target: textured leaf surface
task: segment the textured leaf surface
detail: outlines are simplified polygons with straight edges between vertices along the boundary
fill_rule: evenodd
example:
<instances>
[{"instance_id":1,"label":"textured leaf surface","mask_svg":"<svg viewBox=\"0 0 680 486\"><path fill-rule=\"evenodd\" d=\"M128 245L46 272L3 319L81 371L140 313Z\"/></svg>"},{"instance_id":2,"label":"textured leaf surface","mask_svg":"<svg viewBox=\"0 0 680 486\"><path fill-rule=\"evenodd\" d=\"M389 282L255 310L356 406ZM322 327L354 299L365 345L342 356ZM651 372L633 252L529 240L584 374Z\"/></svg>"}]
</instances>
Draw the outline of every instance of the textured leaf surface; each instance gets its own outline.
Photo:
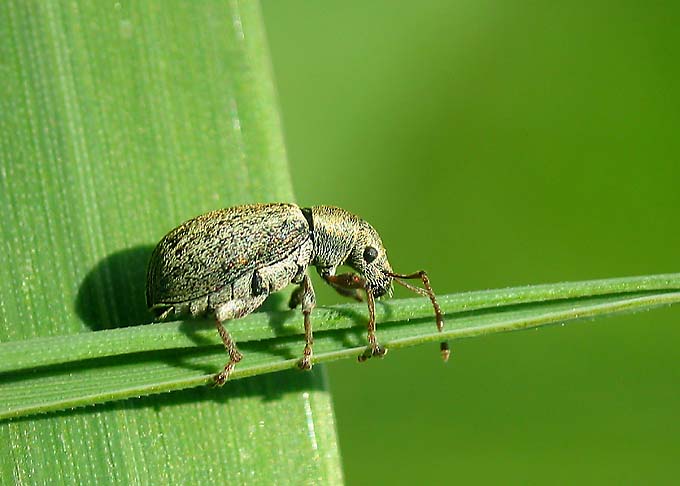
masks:
<instances>
[{"instance_id":1,"label":"textured leaf surface","mask_svg":"<svg viewBox=\"0 0 680 486\"><path fill-rule=\"evenodd\" d=\"M251 202L290 201L292 196L260 13L255 2L52 2L9 1L0 3L0 56L2 60L0 100L0 242L0 341L5 349L32 338L95 335L89 331L150 322L144 303L144 273L153 244L180 222L210 209ZM310 374L282 374L241 381L218 393L207 387L0 424L0 484L212 484L255 483L274 484L339 483L341 476L331 405L320 370ZM65 372L60 388L67 391L77 373ZM37 350L45 357L55 351L49 341ZM47 366L42 371L57 372L59 366ZM15 379L3 374L3 386Z\"/></svg>"}]
</instances>

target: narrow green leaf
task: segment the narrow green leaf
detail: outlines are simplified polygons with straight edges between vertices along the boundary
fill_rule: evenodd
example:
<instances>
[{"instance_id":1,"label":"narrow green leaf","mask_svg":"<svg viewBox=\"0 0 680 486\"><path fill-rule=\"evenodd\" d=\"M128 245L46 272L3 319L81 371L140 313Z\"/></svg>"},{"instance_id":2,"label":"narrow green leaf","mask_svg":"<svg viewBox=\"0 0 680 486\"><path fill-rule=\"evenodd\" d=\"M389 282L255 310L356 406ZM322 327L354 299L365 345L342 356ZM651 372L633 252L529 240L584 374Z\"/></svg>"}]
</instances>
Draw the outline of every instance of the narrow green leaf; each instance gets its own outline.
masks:
<instances>
[{"instance_id":1,"label":"narrow green leaf","mask_svg":"<svg viewBox=\"0 0 680 486\"><path fill-rule=\"evenodd\" d=\"M212 376L227 360L220 340L210 322L186 322L166 323L0 344L0 359L3 373L0 377L0 418L9 418L209 384ZM644 310L680 301L680 274L673 274L523 287L441 296L439 302L446 315L445 331L439 334L434 326L431 305L427 299L415 298L383 302L378 305L379 339L393 349L422 343L524 329L617 313ZM231 323L230 328L246 357L232 375L232 380L294 368L302 351L302 328L298 311L257 313ZM319 308L314 312L315 336L315 362L320 363L346 357L355 357L365 349L365 306L357 303L329 308ZM214 394L229 393L229 383L224 390L212 390ZM47 357L44 349L52 350Z\"/></svg>"},{"instance_id":2,"label":"narrow green leaf","mask_svg":"<svg viewBox=\"0 0 680 486\"><path fill-rule=\"evenodd\" d=\"M0 344L0 373L101 357L188 347L195 347L198 343L218 345L222 343L210 323L201 325L188 321L183 323L163 323L48 338L40 338ZM458 312L528 303L611 294L667 290L672 291L680 289L680 274L659 275L583 281L469 292L437 297L441 308L448 315ZM299 334L303 332L298 311L268 313L256 313L230 323L230 330L240 343ZM317 308L314 313L314 328L316 332L332 329L337 330L359 324L364 321L365 306L355 304L339 305L335 309ZM428 300L415 298L396 301L383 301L378 303L376 313L378 322L395 321L427 317L433 314ZM347 314L355 316L354 320L346 319Z\"/></svg>"}]
</instances>

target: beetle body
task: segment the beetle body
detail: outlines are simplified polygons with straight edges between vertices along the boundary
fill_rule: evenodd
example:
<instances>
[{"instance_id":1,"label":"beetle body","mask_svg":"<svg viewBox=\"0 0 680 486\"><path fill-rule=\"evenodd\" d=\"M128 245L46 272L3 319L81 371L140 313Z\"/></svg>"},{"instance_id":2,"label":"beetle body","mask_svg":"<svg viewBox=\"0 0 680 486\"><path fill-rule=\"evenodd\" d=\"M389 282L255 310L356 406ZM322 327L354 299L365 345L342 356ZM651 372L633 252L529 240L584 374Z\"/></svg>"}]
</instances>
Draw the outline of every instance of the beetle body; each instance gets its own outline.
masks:
<instances>
[{"instance_id":1,"label":"beetle body","mask_svg":"<svg viewBox=\"0 0 680 486\"><path fill-rule=\"evenodd\" d=\"M230 356L230 361L215 378L217 384L222 385L242 356L222 323L247 315L259 307L270 293L280 290L292 283L299 286L291 295L290 308L301 305L304 318L306 343L300 367L308 370L312 364L312 334L310 315L316 303L313 289L307 270L310 265L315 266L320 276L341 294L361 300L364 291L369 307L369 350L359 358L384 355L386 350L377 343L375 335L374 298L391 293L393 279L415 291L429 296L435 306L438 328L442 325L441 314L424 272L411 275L398 275L393 273L379 234L366 222L344 209L328 206L301 208L294 204L276 203L237 206L210 212L189 220L167 234L156 247L149 262L146 293L147 305L159 320L170 317L215 315L218 331ZM402 282L400 278L421 278L427 290L416 288ZM335 275L339 265L348 265L358 273Z\"/></svg>"},{"instance_id":2,"label":"beetle body","mask_svg":"<svg viewBox=\"0 0 680 486\"><path fill-rule=\"evenodd\" d=\"M312 243L307 221L299 208L291 204L268 204L239 206L210 212L189 220L166 235L157 246L151 258L147 278L147 305L160 317L185 315L200 316L217 309L228 302L238 302L244 316L256 309L270 293L281 289L293 281L299 282L312 257Z\"/></svg>"}]
</instances>

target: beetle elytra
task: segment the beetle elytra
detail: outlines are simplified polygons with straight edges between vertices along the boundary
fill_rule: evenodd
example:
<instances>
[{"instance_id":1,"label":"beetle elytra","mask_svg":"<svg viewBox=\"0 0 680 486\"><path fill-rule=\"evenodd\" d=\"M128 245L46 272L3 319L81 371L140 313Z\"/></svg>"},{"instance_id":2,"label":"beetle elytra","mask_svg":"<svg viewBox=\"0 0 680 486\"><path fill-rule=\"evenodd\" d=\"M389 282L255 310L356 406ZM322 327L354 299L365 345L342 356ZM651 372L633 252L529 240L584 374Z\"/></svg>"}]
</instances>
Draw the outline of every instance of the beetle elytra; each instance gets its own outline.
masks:
<instances>
[{"instance_id":1,"label":"beetle elytra","mask_svg":"<svg viewBox=\"0 0 680 486\"><path fill-rule=\"evenodd\" d=\"M358 357L361 362L372 356L384 356L387 350L378 343L376 336L375 313L375 298L392 294L392 281L431 299L439 331L443 330L443 316L425 271L409 274L393 273L380 237L374 228L365 221L344 209L328 206L301 208L292 203L243 205L209 212L187 221L167 234L156 246L148 265L146 295L147 305L159 320L170 317L214 315L217 329L229 356L229 361L214 378L217 385L224 385L235 365L243 358L223 323L247 315L259 307L269 294L280 290L292 283L298 285L290 297L290 308L300 306L304 317L305 347L299 365L301 369L311 369L313 337L310 315L316 303L314 291L307 270L310 265L315 267L320 276L341 295L360 300L365 295L369 310L368 331L368 349ZM340 265L350 266L356 273L335 274ZM407 284L404 279L421 279L424 289ZM447 343L443 342L440 347L443 358L448 360L449 350Z\"/></svg>"}]
</instances>

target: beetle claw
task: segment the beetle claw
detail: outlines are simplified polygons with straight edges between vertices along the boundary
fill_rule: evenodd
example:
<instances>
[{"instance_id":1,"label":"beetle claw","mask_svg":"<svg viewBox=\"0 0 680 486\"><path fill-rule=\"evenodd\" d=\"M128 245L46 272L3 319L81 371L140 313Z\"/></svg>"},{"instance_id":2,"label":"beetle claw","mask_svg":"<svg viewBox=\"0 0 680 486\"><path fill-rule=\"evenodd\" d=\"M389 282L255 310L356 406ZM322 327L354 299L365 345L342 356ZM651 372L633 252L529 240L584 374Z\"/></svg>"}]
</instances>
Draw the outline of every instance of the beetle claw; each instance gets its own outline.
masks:
<instances>
[{"instance_id":1,"label":"beetle claw","mask_svg":"<svg viewBox=\"0 0 680 486\"><path fill-rule=\"evenodd\" d=\"M304 356L298 363L298 367L302 370L311 370L313 366L310 357Z\"/></svg>"},{"instance_id":2,"label":"beetle claw","mask_svg":"<svg viewBox=\"0 0 680 486\"><path fill-rule=\"evenodd\" d=\"M230 361L224 368L221 372L215 375L213 379L214 379L213 386L217 387L221 387L227 382L229 377L235 366L236 361ZM240 362L240 355L239 360Z\"/></svg>"},{"instance_id":3,"label":"beetle claw","mask_svg":"<svg viewBox=\"0 0 680 486\"><path fill-rule=\"evenodd\" d=\"M303 370L311 370L313 365L312 364L312 352L311 347L305 347L303 357L298 363L298 367Z\"/></svg>"},{"instance_id":4,"label":"beetle claw","mask_svg":"<svg viewBox=\"0 0 680 486\"><path fill-rule=\"evenodd\" d=\"M377 343L372 349L371 352L372 356L376 356L377 357L382 358L387 354L388 350Z\"/></svg>"},{"instance_id":5,"label":"beetle claw","mask_svg":"<svg viewBox=\"0 0 680 486\"><path fill-rule=\"evenodd\" d=\"M383 358L389 350L378 344L375 344L370 347L366 348L364 352L358 356L358 362L365 362L368 358L374 357Z\"/></svg>"},{"instance_id":6,"label":"beetle claw","mask_svg":"<svg viewBox=\"0 0 680 486\"><path fill-rule=\"evenodd\" d=\"M222 376L221 372L213 377L212 387L216 388L220 387L224 385L227 379L227 378Z\"/></svg>"}]
</instances>

